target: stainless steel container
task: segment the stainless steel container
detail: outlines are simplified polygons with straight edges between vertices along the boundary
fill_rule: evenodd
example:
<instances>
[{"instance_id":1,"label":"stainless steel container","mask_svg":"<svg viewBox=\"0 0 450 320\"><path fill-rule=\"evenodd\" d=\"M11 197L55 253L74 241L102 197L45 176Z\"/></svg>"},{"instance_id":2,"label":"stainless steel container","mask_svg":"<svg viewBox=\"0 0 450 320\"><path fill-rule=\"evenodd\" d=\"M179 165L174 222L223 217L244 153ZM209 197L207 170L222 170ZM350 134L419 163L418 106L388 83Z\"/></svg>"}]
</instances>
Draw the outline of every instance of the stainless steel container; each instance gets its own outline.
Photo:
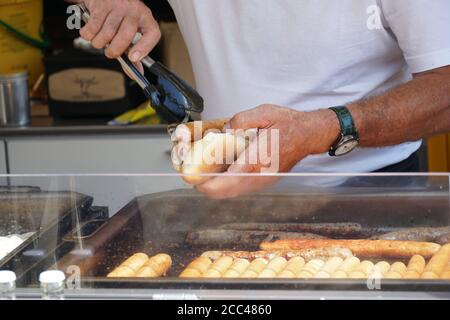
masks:
<instances>
[{"instance_id":1,"label":"stainless steel container","mask_svg":"<svg viewBox=\"0 0 450 320\"><path fill-rule=\"evenodd\" d=\"M0 126L27 126L30 122L30 111L28 87L28 72L22 72L20 73L5 75L0 75Z\"/></svg>"}]
</instances>

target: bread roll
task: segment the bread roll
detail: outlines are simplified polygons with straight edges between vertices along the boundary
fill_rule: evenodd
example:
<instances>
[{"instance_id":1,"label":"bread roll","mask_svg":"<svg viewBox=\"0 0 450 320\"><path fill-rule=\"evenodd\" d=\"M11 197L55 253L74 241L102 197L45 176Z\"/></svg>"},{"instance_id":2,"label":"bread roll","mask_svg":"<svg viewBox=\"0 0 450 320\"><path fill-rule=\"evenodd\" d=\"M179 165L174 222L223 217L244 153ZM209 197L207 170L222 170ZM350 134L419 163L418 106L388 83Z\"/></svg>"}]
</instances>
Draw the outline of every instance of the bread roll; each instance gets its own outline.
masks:
<instances>
[{"instance_id":1,"label":"bread roll","mask_svg":"<svg viewBox=\"0 0 450 320\"><path fill-rule=\"evenodd\" d=\"M318 270L320 271L314 276L314 278L321 279L331 278L331 275L327 272L322 270Z\"/></svg>"},{"instance_id":2,"label":"bread roll","mask_svg":"<svg viewBox=\"0 0 450 320\"><path fill-rule=\"evenodd\" d=\"M450 257L450 243L442 247L430 260L426 266L422 275L422 278L428 279L437 278L444 272L448 264Z\"/></svg>"},{"instance_id":3,"label":"bread roll","mask_svg":"<svg viewBox=\"0 0 450 320\"><path fill-rule=\"evenodd\" d=\"M281 278L288 279L295 278L295 273L290 270L282 270L277 276L277 278Z\"/></svg>"},{"instance_id":4,"label":"bread roll","mask_svg":"<svg viewBox=\"0 0 450 320\"><path fill-rule=\"evenodd\" d=\"M420 274L424 271L426 265L426 261L425 260L422 256L418 255L414 255L410 260L407 267L407 271L415 271Z\"/></svg>"},{"instance_id":5,"label":"bread roll","mask_svg":"<svg viewBox=\"0 0 450 320\"><path fill-rule=\"evenodd\" d=\"M261 278L275 278L277 274L276 272L271 269L265 269L260 272L260 274L256 277Z\"/></svg>"},{"instance_id":6,"label":"bread roll","mask_svg":"<svg viewBox=\"0 0 450 320\"><path fill-rule=\"evenodd\" d=\"M402 262L396 262L391 265L390 271L393 271L398 273L401 274L405 273L407 269L406 265Z\"/></svg>"},{"instance_id":7,"label":"bread roll","mask_svg":"<svg viewBox=\"0 0 450 320\"><path fill-rule=\"evenodd\" d=\"M137 253L128 258L123 262L115 269L110 273L106 276L109 277L131 277L145 264L148 259L148 256L144 253Z\"/></svg>"},{"instance_id":8,"label":"bread roll","mask_svg":"<svg viewBox=\"0 0 450 320\"><path fill-rule=\"evenodd\" d=\"M144 266L139 269L135 274L134 276L136 277L145 278L156 278L160 276L154 269L149 266L144 265Z\"/></svg>"},{"instance_id":9,"label":"bread roll","mask_svg":"<svg viewBox=\"0 0 450 320\"><path fill-rule=\"evenodd\" d=\"M301 257L292 257L287 263L284 269L278 275L279 278L295 278L296 274L298 274L303 266L305 265L305 260Z\"/></svg>"},{"instance_id":10,"label":"bread roll","mask_svg":"<svg viewBox=\"0 0 450 320\"><path fill-rule=\"evenodd\" d=\"M407 269L404 275L403 274L403 278L408 279L419 279L424 270L426 265L426 261L425 260L422 256L418 255L414 255L410 260L408 264Z\"/></svg>"},{"instance_id":11,"label":"bread roll","mask_svg":"<svg viewBox=\"0 0 450 320\"><path fill-rule=\"evenodd\" d=\"M222 278L239 278L241 273L240 273L237 271L233 269L230 269L226 271L222 276Z\"/></svg>"},{"instance_id":12,"label":"bread roll","mask_svg":"<svg viewBox=\"0 0 450 320\"><path fill-rule=\"evenodd\" d=\"M126 266L136 272L138 270L147 262L148 258L148 256L144 253L136 253L124 261L120 266Z\"/></svg>"},{"instance_id":13,"label":"bread roll","mask_svg":"<svg viewBox=\"0 0 450 320\"><path fill-rule=\"evenodd\" d=\"M198 278L202 277L202 273L197 269L194 269L186 268L180 275L179 277L182 278Z\"/></svg>"},{"instance_id":14,"label":"bread roll","mask_svg":"<svg viewBox=\"0 0 450 320\"><path fill-rule=\"evenodd\" d=\"M205 256L201 256L190 263L182 273L180 276L184 276L189 275L199 274L201 275L207 271L210 266L212 262L209 258ZM195 270L196 271L191 271L191 270Z\"/></svg>"},{"instance_id":15,"label":"bread roll","mask_svg":"<svg viewBox=\"0 0 450 320\"><path fill-rule=\"evenodd\" d=\"M135 271L126 266L119 266L110 273L107 276L107 277L112 278L119 278L134 277Z\"/></svg>"},{"instance_id":16,"label":"bread roll","mask_svg":"<svg viewBox=\"0 0 450 320\"><path fill-rule=\"evenodd\" d=\"M211 176L202 176L202 174L212 174L224 172L248 146L248 141L245 137L228 133L208 133L203 139L193 142L188 149L185 156L178 158L176 154L172 153L172 161L176 170L183 174L183 179L190 184L197 185L202 183L211 178ZM178 150L180 146L176 146L174 150Z\"/></svg>"},{"instance_id":17,"label":"bread roll","mask_svg":"<svg viewBox=\"0 0 450 320\"><path fill-rule=\"evenodd\" d=\"M336 278L340 279L343 278L347 278L354 268L360 264L360 259L356 257L350 257L346 259L343 262L331 276L332 278Z\"/></svg>"},{"instance_id":18,"label":"bread roll","mask_svg":"<svg viewBox=\"0 0 450 320\"><path fill-rule=\"evenodd\" d=\"M309 261L300 271L296 276L296 277L301 278L310 278L314 277L319 270L323 267L325 263L323 260L318 259L314 259L310 261Z\"/></svg>"},{"instance_id":19,"label":"bread roll","mask_svg":"<svg viewBox=\"0 0 450 320\"><path fill-rule=\"evenodd\" d=\"M279 272L280 273L282 271L287 263L286 259L282 257L276 257L269 262L266 267L258 276L260 278L275 278Z\"/></svg>"},{"instance_id":20,"label":"bread roll","mask_svg":"<svg viewBox=\"0 0 450 320\"><path fill-rule=\"evenodd\" d=\"M221 257L212 263L209 268L205 273L204 276L207 277L215 277L220 278L229 268L232 264L233 262L233 258L226 256Z\"/></svg>"},{"instance_id":21,"label":"bread roll","mask_svg":"<svg viewBox=\"0 0 450 320\"><path fill-rule=\"evenodd\" d=\"M381 262L376 263L374 267L374 273L379 273L383 276L384 276L388 273L391 268L391 266L388 262L384 261L379 261Z\"/></svg>"},{"instance_id":22,"label":"bread roll","mask_svg":"<svg viewBox=\"0 0 450 320\"><path fill-rule=\"evenodd\" d=\"M450 278L450 269L449 271L445 271L441 276L440 278L442 279L446 279L449 280Z\"/></svg>"},{"instance_id":23,"label":"bread roll","mask_svg":"<svg viewBox=\"0 0 450 320\"><path fill-rule=\"evenodd\" d=\"M403 278L402 274L399 273L395 271L389 271L385 276L384 278L387 279L401 279Z\"/></svg>"},{"instance_id":24,"label":"bread roll","mask_svg":"<svg viewBox=\"0 0 450 320\"><path fill-rule=\"evenodd\" d=\"M277 273L281 272L283 270L287 263L287 260L283 257L276 257L270 261L266 267L266 269L270 269Z\"/></svg>"},{"instance_id":25,"label":"bread roll","mask_svg":"<svg viewBox=\"0 0 450 320\"><path fill-rule=\"evenodd\" d=\"M441 274L441 279L450 279L450 260L449 260L445 271Z\"/></svg>"},{"instance_id":26,"label":"bread roll","mask_svg":"<svg viewBox=\"0 0 450 320\"><path fill-rule=\"evenodd\" d=\"M359 265L355 267L351 273L349 274L349 278L356 279L364 279L368 277L372 274L374 267L374 266L373 262L366 260L362 261Z\"/></svg>"},{"instance_id":27,"label":"bread roll","mask_svg":"<svg viewBox=\"0 0 450 320\"><path fill-rule=\"evenodd\" d=\"M272 242L265 242L261 243L261 249L266 250L298 250L312 248L331 248L336 247L349 249L357 256L367 257L408 258L416 254L421 255L424 257L430 257L437 252L438 252L441 246L437 244L428 242L402 241L378 240L342 240L320 239L285 239Z\"/></svg>"},{"instance_id":28,"label":"bread roll","mask_svg":"<svg viewBox=\"0 0 450 320\"><path fill-rule=\"evenodd\" d=\"M170 256L166 254L157 254L147 260L143 266L136 272L136 277L159 277L163 275L168 271L172 264L172 260Z\"/></svg>"},{"instance_id":29,"label":"bread roll","mask_svg":"<svg viewBox=\"0 0 450 320\"><path fill-rule=\"evenodd\" d=\"M329 259L328 259L325 264L319 271L315 276L317 278L330 278L331 276L343 262L343 259L339 257L333 257Z\"/></svg>"},{"instance_id":30,"label":"bread roll","mask_svg":"<svg viewBox=\"0 0 450 320\"><path fill-rule=\"evenodd\" d=\"M208 269L202 276L202 277L207 278L221 278L222 274L222 273L215 269Z\"/></svg>"},{"instance_id":31,"label":"bread roll","mask_svg":"<svg viewBox=\"0 0 450 320\"><path fill-rule=\"evenodd\" d=\"M403 279L419 279L421 276L422 275L417 272L412 270L410 271L405 272L404 276L403 274Z\"/></svg>"},{"instance_id":32,"label":"bread roll","mask_svg":"<svg viewBox=\"0 0 450 320\"><path fill-rule=\"evenodd\" d=\"M401 262L396 262L392 264L390 269L385 276L386 279L400 279L402 278L404 273L406 272L407 268L405 264Z\"/></svg>"},{"instance_id":33,"label":"bread roll","mask_svg":"<svg viewBox=\"0 0 450 320\"><path fill-rule=\"evenodd\" d=\"M257 258L251 262L247 269L241 276L241 278L256 278L265 268L268 263L267 259Z\"/></svg>"},{"instance_id":34,"label":"bread roll","mask_svg":"<svg viewBox=\"0 0 450 320\"><path fill-rule=\"evenodd\" d=\"M230 267L224 274L223 277L226 278L237 278L243 273L244 273L250 264L249 260L243 259L236 259Z\"/></svg>"},{"instance_id":35,"label":"bread roll","mask_svg":"<svg viewBox=\"0 0 450 320\"><path fill-rule=\"evenodd\" d=\"M421 275L421 279L438 279L440 278L439 275L438 275L434 272L430 271L426 271Z\"/></svg>"}]
</instances>

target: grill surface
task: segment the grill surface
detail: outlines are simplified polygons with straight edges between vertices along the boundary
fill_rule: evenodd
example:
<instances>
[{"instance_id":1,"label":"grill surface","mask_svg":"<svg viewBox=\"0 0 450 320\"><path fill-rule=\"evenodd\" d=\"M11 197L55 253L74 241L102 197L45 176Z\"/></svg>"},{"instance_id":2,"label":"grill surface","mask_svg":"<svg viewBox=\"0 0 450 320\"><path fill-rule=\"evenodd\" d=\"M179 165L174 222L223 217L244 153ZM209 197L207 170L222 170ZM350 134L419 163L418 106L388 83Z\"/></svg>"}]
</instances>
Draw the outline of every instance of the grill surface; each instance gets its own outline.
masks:
<instances>
[{"instance_id":1,"label":"grill surface","mask_svg":"<svg viewBox=\"0 0 450 320\"><path fill-rule=\"evenodd\" d=\"M166 253L172 256L173 265L168 274L169 278L177 277L188 263L205 251L221 249L225 250L251 251L258 250L258 246L241 243L230 245L225 244L219 248L208 244L191 246L185 241L188 233L194 230L214 229L224 224L257 222L272 223L326 223L349 222L359 223L366 229L376 233L421 226L433 227L450 225L449 192L445 190L424 192L420 190L405 192L393 190L359 190L357 195L351 190L341 190L335 193L269 194L254 195L228 200L210 200L193 190L181 190L138 197L122 209L98 232L91 239L85 239L84 247L97 248L97 253L83 260L82 275L104 281L112 281L105 278L110 271L128 257L137 252L144 252L148 254ZM73 255L60 262L59 267L78 261Z\"/></svg>"}]
</instances>

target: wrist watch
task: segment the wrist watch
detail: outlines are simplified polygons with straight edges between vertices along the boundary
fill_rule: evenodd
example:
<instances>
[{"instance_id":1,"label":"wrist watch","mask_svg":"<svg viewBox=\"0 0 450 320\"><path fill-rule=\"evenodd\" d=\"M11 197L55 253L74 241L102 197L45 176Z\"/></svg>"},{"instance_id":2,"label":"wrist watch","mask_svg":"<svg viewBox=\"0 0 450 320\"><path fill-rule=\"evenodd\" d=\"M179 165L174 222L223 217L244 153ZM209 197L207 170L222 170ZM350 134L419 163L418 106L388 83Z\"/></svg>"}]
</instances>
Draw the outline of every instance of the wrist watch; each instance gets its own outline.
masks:
<instances>
[{"instance_id":1,"label":"wrist watch","mask_svg":"<svg viewBox=\"0 0 450 320\"><path fill-rule=\"evenodd\" d=\"M334 144L330 147L329 155L335 157L347 155L357 147L359 143L359 136L352 116L350 112L346 106L331 107L330 110L334 111L338 117L341 129L341 132L339 137Z\"/></svg>"}]
</instances>

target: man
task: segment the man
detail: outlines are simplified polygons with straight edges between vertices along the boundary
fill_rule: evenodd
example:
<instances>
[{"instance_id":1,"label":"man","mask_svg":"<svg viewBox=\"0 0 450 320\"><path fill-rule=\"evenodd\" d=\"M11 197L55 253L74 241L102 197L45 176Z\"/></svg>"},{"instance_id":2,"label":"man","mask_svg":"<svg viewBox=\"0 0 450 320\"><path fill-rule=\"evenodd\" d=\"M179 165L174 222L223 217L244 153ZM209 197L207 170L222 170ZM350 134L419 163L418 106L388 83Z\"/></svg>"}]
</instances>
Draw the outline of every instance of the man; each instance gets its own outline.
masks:
<instances>
[{"instance_id":1,"label":"man","mask_svg":"<svg viewBox=\"0 0 450 320\"><path fill-rule=\"evenodd\" d=\"M404 167L403 171L415 171L414 156L421 144L420 139L450 131L450 0L235 0L170 0L190 52L199 91L205 98L204 118L217 118L235 115L229 125L236 129L259 128L278 129L280 136L280 172L372 172ZM160 33L149 9L138 0L86 0L85 3L91 12L92 19L81 31L81 35L99 49L110 44L106 51L107 57L116 58L128 47L136 31L143 32L143 38L129 53L130 59L137 64L159 41ZM229 197L256 190L272 182L271 178L256 176L216 177L199 186L199 190L214 198ZM232 173L259 173L262 165L233 165L228 170Z\"/></svg>"}]
</instances>

